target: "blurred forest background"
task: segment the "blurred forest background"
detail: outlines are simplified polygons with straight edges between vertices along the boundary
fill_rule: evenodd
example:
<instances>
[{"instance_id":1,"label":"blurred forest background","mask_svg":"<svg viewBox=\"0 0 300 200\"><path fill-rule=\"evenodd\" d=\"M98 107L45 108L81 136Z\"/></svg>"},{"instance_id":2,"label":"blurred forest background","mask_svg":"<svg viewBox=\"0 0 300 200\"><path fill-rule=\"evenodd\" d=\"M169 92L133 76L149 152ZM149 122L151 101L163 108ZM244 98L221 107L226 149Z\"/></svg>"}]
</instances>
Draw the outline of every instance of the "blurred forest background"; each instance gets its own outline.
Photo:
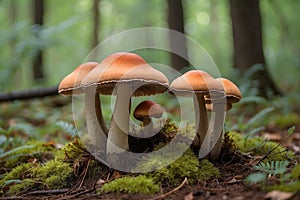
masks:
<instances>
[{"instance_id":1,"label":"blurred forest background","mask_svg":"<svg viewBox=\"0 0 300 200\"><path fill-rule=\"evenodd\" d=\"M238 0L182 0L153 0L149 1L133 0L74 0L70 1L52 0L0 0L0 44L1 48L0 61L0 92L5 92L31 88L39 86L50 86L57 85L62 79L84 60L87 55L98 43L114 34L129 29L148 26L171 28L183 32L195 40L206 49L218 66L222 76L230 78L238 84L241 79L249 70L251 66L240 66L238 59L248 60L244 56L256 54L251 47L256 48L260 45L255 43L255 34L261 31L262 41L262 59L256 62L263 62L267 68L270 78L274 80L276 86L285 93L294 93L300 91L299 77L300 73L300 25L298 21L300 5L300 0L248 0L239 5ZM243 9L252 11L256 10L260 15L249 18L255 21L257 16L261 18L261 24L254 22L259 28L250 26L244 30L241 24L245 24L242 19L241 14L235 11ZM176 67L170 55L167 59L170 65ZM243 39L238 37L238 33L242 34L241 30L246 32ZM248 40L248 44L240 42ZM246 47L241 50L237 46ZM263 74L262 79L268 78ZM235 26L231 26L234 21Z\"/></svg>"}]
</instances>

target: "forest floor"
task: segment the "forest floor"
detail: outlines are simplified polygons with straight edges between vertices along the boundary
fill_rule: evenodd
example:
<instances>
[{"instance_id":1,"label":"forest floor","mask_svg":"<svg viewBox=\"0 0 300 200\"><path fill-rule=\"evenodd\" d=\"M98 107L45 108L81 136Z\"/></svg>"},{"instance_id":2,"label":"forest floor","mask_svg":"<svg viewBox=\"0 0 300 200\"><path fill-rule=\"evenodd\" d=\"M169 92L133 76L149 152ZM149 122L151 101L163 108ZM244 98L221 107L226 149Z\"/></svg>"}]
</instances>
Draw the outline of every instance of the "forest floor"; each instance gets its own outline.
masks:
<instances>
[{"instance_id":1,"label":"forest floor","mask_svg":"<svg viewBox=\"0 0 300 200\"><path fill-rule=\"evenodd\" d=\"M255 199L300 199L300 193L286 193L282 192L274 193L262 190L258 184L250 186L247 186L244 181L247 176L253 172L253 166L263 157L237 152L227 154L223 152L218 160L213 164L219 169L220 177L208 179L202 182L198 182L191 184L187 178L180 185L173 187L165 185L160 187L160 192L149 195L121 193L105 193L97 194L95 191L103 185L98 177L87 178L71 188L52 190L47 190L23 191L15 195L1 194L0 199L54 199L58 200L67 199L134 199L138 200L143 199L182 199L186 200L201 199L209 200L220 199L224 200L228 199L232 200ZM65 106L66 102L54 99L39 103L37 105L46 104L41 110L39 116L34 116L39 108L35 105L23 103L17 103L14 110L9 104L0 105L3 111L0 121L1 127L8 129L10 124L14 124L20 121L24 124L24 122L29 123L34 126L46 125L49 121L49 115L55 116L61 106ZM281 145L294 152L295 156L293 160L300 163L300 124L296 124L295 133L285 140L287 133L287 128L280 128L271 123L266 126L259 136L268 137L271 141L282 142ZM56 130L55 134L51 133L43 133L42 138L48 142L52 140L48 138L59 137ZM63 139L59 139L54 143L62 143L71 139L67 135L62 135ZM31 137L23 133L19 136L16 131L12 137L24 137L24 140L28 140ZM54 121L60 119L64 114L62 113L50 119ZM108 176L109 170L100 176ZM71 121L70 116L64 120ZM4 167L0 164L2 172ZM4 151L10 148L8 146Z\"/></svg>"}]
</instances>

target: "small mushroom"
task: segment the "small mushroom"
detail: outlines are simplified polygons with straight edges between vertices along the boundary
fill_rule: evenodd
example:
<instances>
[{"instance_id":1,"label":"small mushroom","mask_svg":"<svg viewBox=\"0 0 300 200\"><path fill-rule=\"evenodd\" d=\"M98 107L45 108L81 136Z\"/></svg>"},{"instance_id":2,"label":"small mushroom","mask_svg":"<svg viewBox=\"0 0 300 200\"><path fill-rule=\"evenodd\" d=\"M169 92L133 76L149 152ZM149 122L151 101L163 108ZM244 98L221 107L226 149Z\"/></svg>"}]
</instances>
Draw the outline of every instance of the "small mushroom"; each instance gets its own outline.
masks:
<instances>
[{"instance_id":1,"label":"small mushroom","mask_svg":"<svg viewBox=\"0 0 300 200\"><path fill-rule=\"evenodd\" d=\"M106 141L104 136L106 135L107 131L103 118L99 94L92 88L87 89L89 90L84 90L81 85L82 81L98 64L97 62L88 62L82 64L76 68L73 72L66 76L60 83L58 90L59 94L67 95L80 94L85 94L85 114L88 132L89 138L92 145L97 146L102 145L100 146L106 145Z\"/></svg>"},{"instance_id":2,"label":"small mushroom","mask_svg":"<svg viewBox=\"0 0 300 200\"><path fill-rule=\"evenodd\" d=\"M181 96L193 96L195 109L196 127L197 136L199 139L199 143L194 145L198 149L200 149L200 146L204 146L201 148L205 148L208 154L209 150L207 148L210 144L203 144L208 128L208 120L204 96L209 94L214 91L221 91L222 85L206 72L201 70L191 70L177 78L171 83L169 88L171 93Z\"/></svg>"},{"instance_id":3,"label":"small mushroom","mask_svg":"<svg viewBox=\"0 0 300 200\"><path fill-rule=\"evenodd\" d=\"M207 99L210 103L206 105L212 105L212 110L215 114L213 118L213 126L212 141L216 141L215 145L213 146L209 156L211 160L216 160L218 157L221 151L222 143L224 135L223 128L224 124L225 112L231 109L233 103L237 103L242 97L241 93L237 86L234 83L227 79L223 78L217 78L216 80L222 83L224 90L226 99L222 98L216 99L215 100L211 99Z\"/></svg>"},{"instance_id":4,"label":"small mushroom","mask_svg":"<svg viewBox=\"0 0 300 200\"><path fill-rule=\"evenodd\" d=\"M134 111L133 116L138 120L142 122L143 130L143 137L150 137L154 135L154 129L153 122L151 118L159 118L163 115L164 111L163 107L155 102L154 101L146 100L137 105L137 106Z\"/></svg>"},{"instance_id":5,"label":"small mushroom","mask_svg":"<svg viewBox=\"0 0 300 200\"><path fill-rule=\"evenodd\" d=\"M119 52L111 55L104 59L83 81L83 86L88 87L95 84L101 94L111 95L112 94L116 95L116 100L108 135L107 153L120 153L125 150L129 150L128 139L131 99L132 96L140 96L151 95L159 93L162 93L167 90L169 83L167 77L159 71L153 68L142 58L136 54L124 52Z\"/></svg>"}]
</instances>

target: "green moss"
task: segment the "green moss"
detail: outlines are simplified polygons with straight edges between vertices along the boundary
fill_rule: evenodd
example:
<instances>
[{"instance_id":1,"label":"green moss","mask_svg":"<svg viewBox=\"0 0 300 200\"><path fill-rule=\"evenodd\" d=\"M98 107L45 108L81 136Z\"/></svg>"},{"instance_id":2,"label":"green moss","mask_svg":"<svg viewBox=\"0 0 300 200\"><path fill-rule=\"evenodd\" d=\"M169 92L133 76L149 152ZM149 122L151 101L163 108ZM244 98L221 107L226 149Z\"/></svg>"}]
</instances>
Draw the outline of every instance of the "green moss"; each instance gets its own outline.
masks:
<instances>
[{"instance_id":1,"label":"green moss","mask_svg":"<svg viewBox=\"0 0 300 200\"><path fill-rule=\"evenodd\" d=\"M244 153L249 153L249 152L253 153L253 155L261 156L265 156L271 150L275 148L270 154L267 158L267 160L275 160L273 161L280 160L285 160L288 158L292 158L294 157L294 153L290 151L288 151L283 147L279 145L278 147L278 143L270 141L267 141L260 137L246 137L236 132L229 132L228 134L229 136L234 142L236 146L237 150L238 150Z\"/></svg>"},{"instance_id":2,"label":"green moss","mask_svg":"<svg viewBox=\"0 0 300 200\"><path fill-rule=\"evenodd\" d=\"M34 187L35 183L35 181L31 179L24 179L19 183L15 184L9 188L9 189L8 193L13 194L19 193L20 192L25 189L29 188Z\"/></svg>"},{"instance_id":3,"label":"green moss","mask_svg":"<svg viewBox=\"0 0 300 200\"><path fill-rule=\"evenodd\" d=\"M43 143L45 142L35 141L29 141L23 146L14 149L8 152L1 156L2 159L5 159L5 166L9 168L15 167L18 163L22 163L27 162L29 158L34 158L38 160L42 160L46 158L50 159L53 158L57 150L54 146Z\"/></svg>"},{"instance_id":4,"label":"green moss","mask_svg":"<svg viewBox=\"0 0 300 200\"><path fill-rule=\"evenodd\" d=\"M151 194L152 194L159 191L159 185L155 184L152 179L149 178L143 175L140 175L136 177L124 177L116 179L108 183L104 184L102 188L97 192L114 192L121 193L119 192L132 193Z\"/></svg>"},{"instance_id":5,"label":"green moss","mask_svg":"<svg viewBox=\"0 0 300 200\"><path fill-rule=\"evenodd\" d=\"M18 166L13 169L8 173L6 175L0 182L1 186L5 185L9 187L9 193L14 194L20 192L20 191L34 186L37 188L43 189L47 188L52 189L58 189L70 186L70 180L73 176L73 170L68 163L65 163L54 160L52 160L42 164L24 163Z\"/></svg>"},{"instance_id":6,"label":"green moss","mask_svg":"<svg viewBox=\"0 0 300 200\"><path fill-rule=\"evenodd\" d=\"M298 165L294 165L296 166L292 169L291 174L292 178L297 179L299 179L300 177L300 164L296 164Z\"/></svg>"},{"instance_id":7,"label":"green moss","mask_svg":"<svg viewBox=\"0 0 300 200\"><path fill-rule=\"evenodd\" d=\"M69 161L74 162L72 161L78 160L80 159L83 153L85 153L86 150L84 145L79 138L75 137L73 141L68 143L56 153L55 160L65 161Z\"/></svg>"},{"instance_id":8,"label":"green moss","mask_svg":"<svg viewBox=\"0 0 300 200\"><path fill-rule=\"evenodd\" d=\"M293 181L289 183L277 184L278 185L265 186L264 190L270 191L277 190L285 192L299 192L300 190L300 182L299 180L297 181Z\"/></svg>"},{"instance_id":9,"label":"green moss","mask_svg":"<svg viewBox=\"0 0 300 200\"><path fill-rule=\"evenodd\" d=\"M275 123L278 127L283 128L289 127L297 124L300 124L300 119L299 115L298 115L295 113L290 113L286 115L277 115L273 117L275 117L274 120Z\"/></svg>"},{"instance_id":10,"label":"green moss","mask_svg":"<svg viewBox=\"0 0 300 200\"><path fill-rule=\"evenodd\" d=\"M46 184L50 189L57 189L65 187L69 185L68 178L71 178L73 174L73 169L68 165L70 164L54 160L52 160L47 162L43 165L33 170L34 174L34 177L38 179L42 182Z\"/></svg>"},{"instance_id":11,"label":"green moss","mask_svg":"<svg viewBox=\"0 0 300 200\"><path fill-rule=\"evenodd\" d=\"M158 183L163 183L174 186L178 185L185 179L183 178L188 178L189 182L192 183L196 181L201 181L213 177L219 177L219 171L213 164L206 160L199 161L198 159L192 151L192 150L188 149L183 155L169 165L152 172L147 173L147 177L148 176ZM147 158L142 162L138 166L139 170L143 170L147 171L156 169L159 166L163 166L165 162L173 161L172 160L176 154L173 150L169 155L159 155L157 154L153 156ZM181 146L178 146L171 149L175 150ZM170 158L171 160L166 161Z\"/></svg>"},{"instance_id":12,"label":"green moss","mask_svg":"<svg viewBox=\"0 0 300 200\"><path fill-rule=\"evenodd\" d=\"M0 182L0 186L1 185L5 184L6 181L13 180L21 180L31 176L32 172L32 168L35 166L31 163L24 163L18 166L13 169L8 173L6 175Z\"/></svg>"}]
</instances>

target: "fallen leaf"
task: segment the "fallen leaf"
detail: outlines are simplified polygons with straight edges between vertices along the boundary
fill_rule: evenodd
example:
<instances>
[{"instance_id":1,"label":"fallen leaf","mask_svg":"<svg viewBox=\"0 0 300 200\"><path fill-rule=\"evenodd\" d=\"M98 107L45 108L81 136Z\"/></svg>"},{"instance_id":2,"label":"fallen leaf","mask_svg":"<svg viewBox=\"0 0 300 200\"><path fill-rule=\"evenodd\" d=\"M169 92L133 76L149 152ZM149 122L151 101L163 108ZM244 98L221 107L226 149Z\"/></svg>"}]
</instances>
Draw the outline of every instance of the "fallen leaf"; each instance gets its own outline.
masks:
<instances>
[{"instance_id":1,"label":"fallen leaf","mask_svg":"<svg viewBox=\"0 0 300 200\"><path fill-rule=\"evenodd\" d=\"M275 190L273 191L272 191L268 193L265 195L265 199L276 200L287 200L293 197L294 193L292 193L284 192Z\"/></svg>"},{"instance_id":2,"label":"fallen leaf","mask_svg":"<svg viewBox=\"0 0 300 200\"><path fill-rule=\"evenodd\" d=\"M193 192L188 193L190 194L185 195L184 200L193 200L194 199Z\"/></svg>"},{"instance_id":3,"label":"fallen leaf","mask_svg":"<svg viewBox=\"0 0 300 200\"><path fill-rule=\"evenodd\" d=\"M265 133L261 136L264 138L267 138L272 141L277 141L277 142L282 140L283 137L282 136L280 133Z\"/></svg>"}]
</instances>

